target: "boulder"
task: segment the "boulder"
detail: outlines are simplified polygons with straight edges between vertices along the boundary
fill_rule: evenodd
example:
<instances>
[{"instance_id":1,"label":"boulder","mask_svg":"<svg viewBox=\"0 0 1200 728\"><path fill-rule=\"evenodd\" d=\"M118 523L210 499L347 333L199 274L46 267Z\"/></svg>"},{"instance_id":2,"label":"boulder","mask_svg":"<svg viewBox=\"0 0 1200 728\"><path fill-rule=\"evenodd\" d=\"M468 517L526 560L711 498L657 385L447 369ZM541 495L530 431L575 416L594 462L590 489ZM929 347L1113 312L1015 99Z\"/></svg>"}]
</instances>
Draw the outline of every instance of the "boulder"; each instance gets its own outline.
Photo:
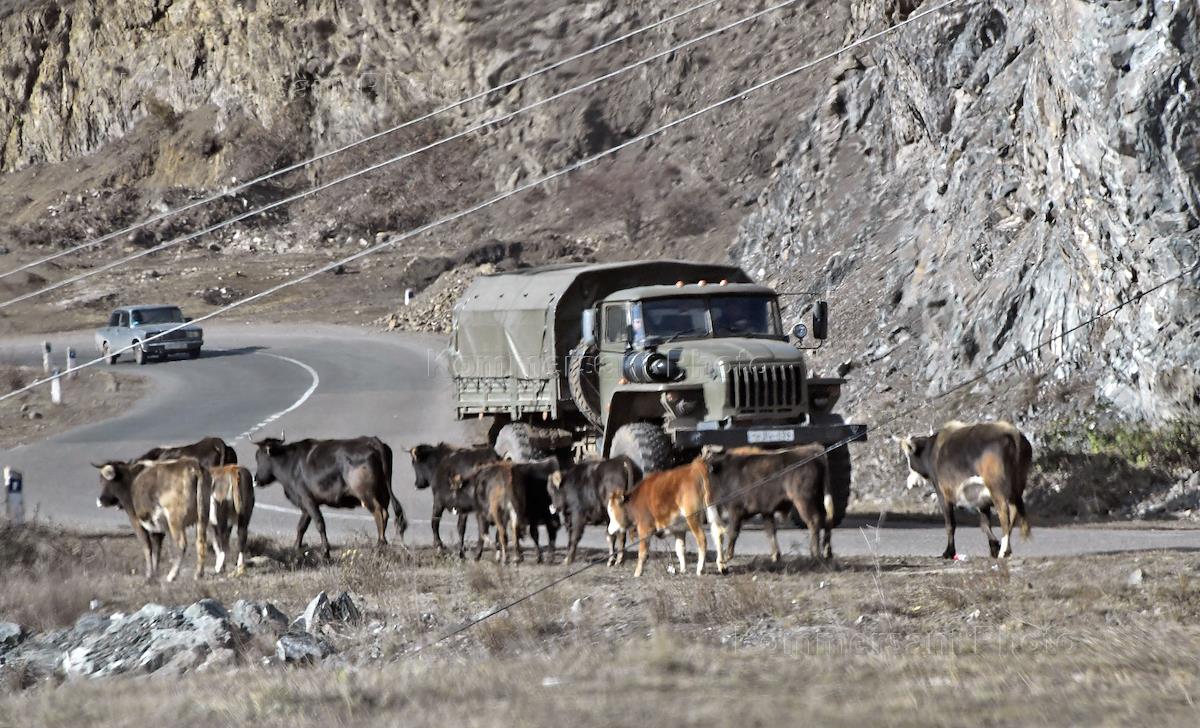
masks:
<instances>
[{"instance_id":1,"label":"boulder","mask_svg":"<svg viewBox=\"0 0 1200 728\"><path fill-rule=\"evenodd\" d=\"M285 664L313 664L333 654L334 650L329 642L306 632L289 632L279 638L276 643L276 657Z\"/></svg>"},{"instance_id":2,"label":"boulder","mask_svg":"<svg viewBox=\"0 0 1200 728\"><path fill-rule=\"evenodd\" d=\"M288 631L289 623L287 616L269 602L253 602L239 599L233 606L231 614L233 623L246 632L253 635L266 634L277 637Z\"/></svg>"}]
</instances>

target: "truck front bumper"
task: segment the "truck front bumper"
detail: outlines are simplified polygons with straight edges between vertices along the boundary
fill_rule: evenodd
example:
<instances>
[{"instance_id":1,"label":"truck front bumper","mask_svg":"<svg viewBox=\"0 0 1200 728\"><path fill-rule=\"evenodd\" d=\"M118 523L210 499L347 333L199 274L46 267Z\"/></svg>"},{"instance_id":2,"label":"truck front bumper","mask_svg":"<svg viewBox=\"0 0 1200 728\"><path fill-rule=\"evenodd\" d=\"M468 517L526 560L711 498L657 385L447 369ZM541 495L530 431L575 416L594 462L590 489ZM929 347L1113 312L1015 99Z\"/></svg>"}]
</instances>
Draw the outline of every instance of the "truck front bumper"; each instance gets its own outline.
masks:
<instances>
[{"instance_id":1,"label":"truck front bumper","mask_svg":"<svg viewBox=\"0 0 1200 728\"><path fill-rule=\"evenodd\" d=\"M782 446L816 443L827 445L867 441L867 424L820 424L815 425L794 425L714 428L710 429L688 429L676 430L673 435L677 447L688 449L711 445L734 447L749 445Z\"/></svg>"}]
</instances>

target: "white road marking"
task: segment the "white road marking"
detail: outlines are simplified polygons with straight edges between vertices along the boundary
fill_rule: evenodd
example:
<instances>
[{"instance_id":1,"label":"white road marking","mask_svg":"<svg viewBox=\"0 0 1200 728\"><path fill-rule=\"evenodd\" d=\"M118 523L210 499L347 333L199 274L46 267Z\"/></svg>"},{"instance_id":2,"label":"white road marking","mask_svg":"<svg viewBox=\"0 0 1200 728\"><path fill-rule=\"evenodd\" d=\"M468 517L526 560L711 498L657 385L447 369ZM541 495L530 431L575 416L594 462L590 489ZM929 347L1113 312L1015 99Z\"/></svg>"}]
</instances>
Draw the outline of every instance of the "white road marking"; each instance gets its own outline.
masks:
<instances>
[{"instance_id":1,"label":"white road marking","mask_svg":"<svg viewBox=\"0 0 1200 728\"><path fill-rule=\"evenodd\" d=\"M302 396L285 409L270 416L236 437L234 441L247 439L254 433L303 405L319 387L320 381L319 375L314 368L303 362L293 358L271 353L264 353L260 355L276 358L293 364L302 368L308 372L312 379L312 383Z\"/></svg>"}]
</instances>

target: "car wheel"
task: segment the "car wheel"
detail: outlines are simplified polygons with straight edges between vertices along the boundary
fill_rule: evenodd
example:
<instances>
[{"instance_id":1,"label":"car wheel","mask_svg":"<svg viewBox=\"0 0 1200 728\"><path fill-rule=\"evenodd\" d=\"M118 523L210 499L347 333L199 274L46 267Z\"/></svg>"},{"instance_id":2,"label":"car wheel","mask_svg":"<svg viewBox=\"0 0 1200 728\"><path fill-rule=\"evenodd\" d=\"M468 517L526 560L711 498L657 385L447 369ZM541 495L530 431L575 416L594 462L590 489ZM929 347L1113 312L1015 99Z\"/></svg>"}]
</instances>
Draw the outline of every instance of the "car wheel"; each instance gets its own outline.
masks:
<instances>
[{"instance_id":1,"label":"car wheel","mask_svg":"<svg viewBox=\"0 0 1200 728\"><path fill-rule=\"evenodd\" d=\"M652 423L636 422L621 426L613 436L610 452L610 458L626 454L645 474L670 468L674 461L674 453L670 440L660 427Z\"/></svg>"},{"instance_id":2,"label":"car wheel","mask_svg":"<svg viewBox=\"0 0 1200 728\"><path fill-rule=\"evenodd\" d=\"M198 348L189 349L188 354L189 358L196 359L200 357L201 353L201 349L197 347Z\"/></svg>"},{"instance_id":3,"label":"car wheel","mask_svg":"<svg viewBox=\"0 0 1200 728\"><path fill-rule=\"evenodd\" d=\"M109 353L111 350L108 342L104 342L102 346L102 355L107 365L112 365L116 364L119 357L119 355Z\"/></svg>"},{"instance_id":4,"label":"car wheel","mask_svg":"<svg viewBox=\"0 0 1200 728\"><path fill-rule=\"evenodd\" d=\"M145 365L148 361L148 354L140 342L135 342L135 346L134 350L135 360L138 365Z\"/></svg>"}]
</instances>

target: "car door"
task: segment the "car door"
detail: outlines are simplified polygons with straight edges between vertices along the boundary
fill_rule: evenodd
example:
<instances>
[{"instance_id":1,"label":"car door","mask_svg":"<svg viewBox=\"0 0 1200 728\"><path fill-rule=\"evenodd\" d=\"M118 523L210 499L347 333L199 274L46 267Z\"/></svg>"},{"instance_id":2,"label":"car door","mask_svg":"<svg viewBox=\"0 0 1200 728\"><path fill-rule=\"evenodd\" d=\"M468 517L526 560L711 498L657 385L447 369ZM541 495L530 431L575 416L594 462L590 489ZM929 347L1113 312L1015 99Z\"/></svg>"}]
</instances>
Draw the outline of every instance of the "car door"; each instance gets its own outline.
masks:
<instances>
[{"instance_id":1,"label":"car door","mask_svg":"<svg viewBox=\"0 0 1200 728\"><path fill-rule=\"evenodd\" d=\"M132 339L128 311L122 311L118 313L118 320L113 332L113 336L110 340L110 345L113 350L119 350L132 345Z\"/></svg>"}]
</instances>

